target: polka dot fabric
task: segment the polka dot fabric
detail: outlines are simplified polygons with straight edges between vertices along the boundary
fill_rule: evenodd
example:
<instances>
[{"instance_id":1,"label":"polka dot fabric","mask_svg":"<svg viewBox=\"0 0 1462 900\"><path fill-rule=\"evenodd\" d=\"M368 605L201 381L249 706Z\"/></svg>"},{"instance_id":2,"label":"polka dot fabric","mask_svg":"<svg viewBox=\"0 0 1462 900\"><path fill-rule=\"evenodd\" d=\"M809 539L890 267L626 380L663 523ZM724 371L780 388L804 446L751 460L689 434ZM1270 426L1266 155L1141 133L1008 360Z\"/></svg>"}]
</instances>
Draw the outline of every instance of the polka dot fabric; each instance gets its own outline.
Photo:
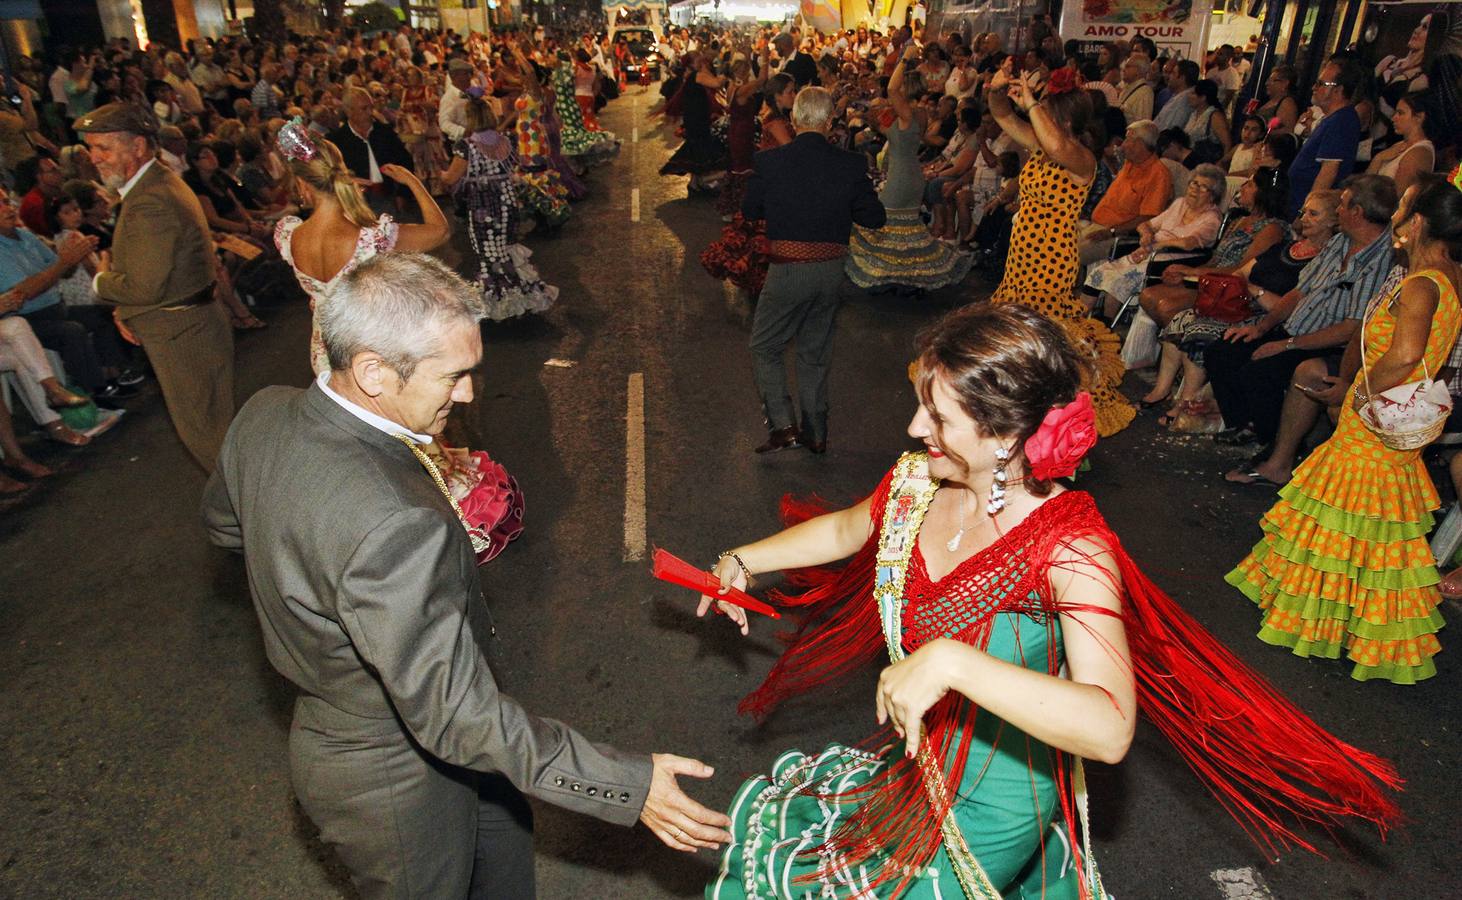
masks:
<instances>
[{"instance_id":1,"label":"polka dot fabric","mask_svg":"<svg viewBox=\"0 0 1462 900\"><path fill-rule=\"evenodd\" d=\"M1426 541L1440 499L1420 458L1422 450L1400 451L1385 447L1347 403L1333 435L1303 463L1260 523L1265 536L1226 579L1262 609L1261 641L1290 648L1296 655L1338 658L1343 654L1353 663L1352 677L1358 680L1383 679L1407 685L1436 674L1432 658L1441 648L1435 634L1442 626L1438 572ZM1462 313L1454 287L1438 273L1426 272L1409 277L1431 277L1441 294L1424 356L1431 373L1443 367L1462 325ZM1366 362L1372 366L1391 345L1397 322L1384 301L1366 324ZM1420 366L1407 380L1423 377Z\"/></svg>"},{"instance_id":2,"label":"polka dot fabric","mask_svg":"<svg viewBox=\"0 0 1462 900\"><path fill-rule=\"evenodd\" d=\"M1090 186L1076 181L1067 170L1037 149L1023 167L1019 180L1020 206L1012 231L1004 278L989 301L993 303L1020 303L1066 325L1066 330L1093 365L1092 382L1086 386L1093 396L1099 434L1105 438L1125 428L1135 416L1135 411L1116 389L1125 370L1120 358L1120 341L1107 327L1089 317L1085 308L1073 294L1079 267L1077 248L1077 218Z\"/></svg>"}]
</instances>

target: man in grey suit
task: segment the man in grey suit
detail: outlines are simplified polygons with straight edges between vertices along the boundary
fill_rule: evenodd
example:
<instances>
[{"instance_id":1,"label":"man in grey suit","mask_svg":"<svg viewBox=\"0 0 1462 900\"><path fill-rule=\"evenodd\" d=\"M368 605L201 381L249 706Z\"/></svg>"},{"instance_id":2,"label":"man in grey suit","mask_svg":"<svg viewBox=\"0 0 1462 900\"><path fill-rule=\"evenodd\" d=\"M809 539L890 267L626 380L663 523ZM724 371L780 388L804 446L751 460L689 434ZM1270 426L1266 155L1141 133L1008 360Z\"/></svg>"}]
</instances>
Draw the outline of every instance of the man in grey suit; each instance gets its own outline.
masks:
<instances>
[{"instance_id":1,"label":"man in grey suit","mask_svg":"<svg viewBox=\"0 0 1462 900\"><path fill-rule=\"evenodd\" d=\"M678 789L675 776L710 777L709 765L679 756L626 753L591 741L560 722L536 717L498 690L480 646L492 629L475 568L473 542L422 447L442 431L453 404L472 401L471 374L482 358L480 294L439 262L417 254L385 254L350 272L321 315L321 331L332 368L307 390L267 387L244 405L229 430L202 506L213 543L243 553L269 660L301 690L289 736L294 791L326 842L335 846L365 898L520 898L534 895L531 820L522 793L624 826L642 820L667 845L688 852L730 841L727 816L706 809Z\"/></svg>"}]
</instances>

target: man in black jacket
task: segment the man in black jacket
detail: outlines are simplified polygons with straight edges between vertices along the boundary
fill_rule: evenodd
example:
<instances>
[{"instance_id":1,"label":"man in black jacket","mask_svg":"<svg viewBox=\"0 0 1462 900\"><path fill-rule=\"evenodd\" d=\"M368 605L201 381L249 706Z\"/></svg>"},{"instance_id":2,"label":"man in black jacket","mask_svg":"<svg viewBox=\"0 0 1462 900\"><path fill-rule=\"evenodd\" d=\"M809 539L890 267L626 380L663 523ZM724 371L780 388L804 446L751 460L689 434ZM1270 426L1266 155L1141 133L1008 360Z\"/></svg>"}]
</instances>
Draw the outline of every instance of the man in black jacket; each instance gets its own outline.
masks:
<instances>
[{"instance_id":1,"label":"man in black jacket","mask_svg":"<svg viewBox=\"0 0 1462 900\"><path fill-rule=\"evenodd\" d=\"M833 115L833 97L824 88L808 86L797 94L791 117L798 136L789 144L756 154L741 212L749 219L765 219L771 264L756 310L750 343L755 377L770 432L769 440L755 451L761 454L805 445L813 453L824 453L827 445L827 378L848 242L853 224L875 229L884 226L887 216L868 176L866 156L833 147L826 138ZM801 412L799 428L787 387L783 353L794 338L797 344L796 371Z\"/></svg>"},{"instance_id":2,"label":"man in black jacket","mask_svg":"<svg viewBox=\"0 0 1462 900\"><path fill-rule=\"evenodd\" d=\"M404 189L381 174L381 166L395 164L414 171L411 155L393 129L374 121L374 104L371 95L360 87L347 88L342 104L346 118L346 123L326 135L339 149L346 164L354 175L363 181L362 189L371 208L378 214L386 212L397 213L396 200L398 196L406 196Z\"/></svg>"}]
</instances>

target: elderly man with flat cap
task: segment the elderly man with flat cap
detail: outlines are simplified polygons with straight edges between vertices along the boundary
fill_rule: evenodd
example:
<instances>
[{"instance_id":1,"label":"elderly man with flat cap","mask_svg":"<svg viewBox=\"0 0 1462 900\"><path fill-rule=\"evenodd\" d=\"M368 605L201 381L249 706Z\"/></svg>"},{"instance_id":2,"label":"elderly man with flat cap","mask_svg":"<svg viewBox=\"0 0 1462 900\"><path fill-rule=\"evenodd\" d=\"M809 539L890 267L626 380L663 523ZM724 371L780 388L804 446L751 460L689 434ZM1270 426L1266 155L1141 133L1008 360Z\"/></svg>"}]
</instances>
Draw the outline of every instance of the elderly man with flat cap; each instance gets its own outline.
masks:
<instances>
[{"instance_id":1,"label":"elderly man with flat cap","mask_svg":"<svg viewBox=\"0 0 1462 900\"><path fill-rule=\"evenodd\" d=\"M98 298L118 306L119 318L139 339L153 367L175 428L187 451L205 471L211 472L234 412L233 334L224 309L213 299L216 259L208 226L198 199L179 177L157 160L157 121L150 110L130 104L112 102L77 119L73 128L82 135L106 184L121 193L121 206L111 250L103 253L94 285Z\"/></svg>"}]
</instances>

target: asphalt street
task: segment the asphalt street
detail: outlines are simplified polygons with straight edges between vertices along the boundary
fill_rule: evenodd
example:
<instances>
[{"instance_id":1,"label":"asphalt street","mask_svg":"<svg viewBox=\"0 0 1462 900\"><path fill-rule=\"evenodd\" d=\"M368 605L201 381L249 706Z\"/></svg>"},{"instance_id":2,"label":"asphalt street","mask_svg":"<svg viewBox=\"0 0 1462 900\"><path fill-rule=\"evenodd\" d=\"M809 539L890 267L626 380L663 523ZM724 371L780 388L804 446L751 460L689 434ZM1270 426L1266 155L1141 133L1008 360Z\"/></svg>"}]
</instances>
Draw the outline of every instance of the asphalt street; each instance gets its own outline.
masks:
<instances>
[{"instance_id":1,"label":"asphalt street","mask_svg":"<svg viewBox=\"0 0 1462 900\"><path fill-rule=\"evenodd\" d=\"M993 285L977 272L961 287L916 300L849 292L839 323L832 384L831 450L822 458L798 451L760 459L750 450L765 437L752 384L745 326L696 258L721 227L709 199L686 197L685 180L656 174L676 140L645 114L653 97L632 90L602 117L625 141L619 159L589 176L593 192L558 235L530 235L535 265L562 295L546 315L485 327L487 349L474 404L455 413L450 436L489 453L519 479L527 494L527 531L480 575L498 624L497 671L502 685L530 708L620 747L694 755L717 766L714 779L685 786L710 805L723 807L746 775L766 769L784 749L860 739L874 728L873 675L787 707L761 727L735 714L736 701L757 684L779 651L775 626L762 619L744 640L722 621L696 620L693 595L652 580L642 550L660 545L694 561L775 530L778 499L790 491L850 503L867 493L910 441L903 432L915 406L905 372L915 332L946 309L987 296ZM152 386L116 429L82 452L36 449L64 472L0 513L0 898L330 898L354 896L338 862L319 842L290 794L285 745L294 690L266 662L240 559L210 547L196 516L203 480L178 443ZM1272 896L1281 900L1454 897L1462 872L1455 841L1462 654L1448 628L1436 678L1415 687L1353 683L1341 663L1302 660L1257 641L1258 612L1221 578L1258 537L1257 520L1273 495L1226 485L1218 474L1243 457L1203 439L1165 435L1146 417L1093 451L1093 471L1081 479L1136 559L1212 632L1341 738L1394 760L1409 784L1400 801L1410 823L1384 840L1358 827L1342 833L1326 859L1301 852L1266 860L1147 725L1121 766L1089 765L1096 853L1109 889L1119 900ZM718 859L670 852L643 828L621 829L536 804L540 896L644 899L697 897ZM240 400L267 384L308 384L307 308L269 309L269 329L242 335L237 348ZM460 232L443 254L456 264L471 256Z\"/></svg>"}]
</instances>

